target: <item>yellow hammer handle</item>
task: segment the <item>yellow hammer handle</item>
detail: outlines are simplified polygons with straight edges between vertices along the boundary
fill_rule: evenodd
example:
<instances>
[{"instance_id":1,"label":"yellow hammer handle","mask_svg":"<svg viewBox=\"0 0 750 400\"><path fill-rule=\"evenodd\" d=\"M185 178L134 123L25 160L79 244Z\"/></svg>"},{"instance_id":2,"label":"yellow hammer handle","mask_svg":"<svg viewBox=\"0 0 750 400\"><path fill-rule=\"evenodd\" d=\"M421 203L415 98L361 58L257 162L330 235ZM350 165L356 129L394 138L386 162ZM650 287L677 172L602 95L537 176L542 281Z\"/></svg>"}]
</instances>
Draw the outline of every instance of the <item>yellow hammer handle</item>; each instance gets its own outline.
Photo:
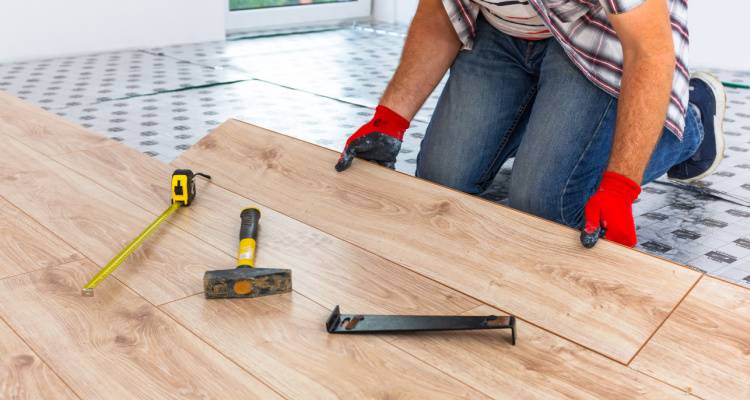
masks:
<instances>
[{"instance_id":1,"label":"yellow hammer handle","mask_svg":"<svg viewBox=\"0 0 750 400\"><path fill-rule=\"evenodd\" d=\"M238 261L237 265L240 266L254 267L255 263L256 240L251 238L245 238L240 241L238 253Z\"/></svg>"},{"instance_id":2,"label":"yellow hammer handle","mask_svg":"<svg viewBox=\"0 0 750 400\"><path fill-rule=\"evenodd\" d=\"M97 273L83 288L82 294L88 296L93 296L93 289L119 267L121 263L131 255L160 225L163 222L181 206L181 203L174 203L158 217L146 228L129 244L124 248Z\"/></svg>"}]
</instances>

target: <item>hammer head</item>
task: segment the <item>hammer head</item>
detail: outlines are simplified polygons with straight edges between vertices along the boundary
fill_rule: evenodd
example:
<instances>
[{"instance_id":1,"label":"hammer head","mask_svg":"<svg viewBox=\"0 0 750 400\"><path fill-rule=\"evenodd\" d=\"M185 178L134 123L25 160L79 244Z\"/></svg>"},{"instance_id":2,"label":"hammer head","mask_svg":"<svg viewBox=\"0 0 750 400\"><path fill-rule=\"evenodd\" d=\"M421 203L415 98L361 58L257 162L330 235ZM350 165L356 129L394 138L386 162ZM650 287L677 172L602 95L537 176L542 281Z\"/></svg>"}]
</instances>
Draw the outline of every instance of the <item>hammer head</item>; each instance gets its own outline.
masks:
<instances>
[{"instance_id":1,"label":"hammer head","mask_svg":"<svg viewBox=\"0 0 750 400\"><path fill-rule=\"evenodd\" d=\"M262 268L239 267L233 269L209 271L204 274L204 283L205 297L209 299L218 298L249 298L290 292L292 288L291 270Z\"/></svg>"}]
</instances>

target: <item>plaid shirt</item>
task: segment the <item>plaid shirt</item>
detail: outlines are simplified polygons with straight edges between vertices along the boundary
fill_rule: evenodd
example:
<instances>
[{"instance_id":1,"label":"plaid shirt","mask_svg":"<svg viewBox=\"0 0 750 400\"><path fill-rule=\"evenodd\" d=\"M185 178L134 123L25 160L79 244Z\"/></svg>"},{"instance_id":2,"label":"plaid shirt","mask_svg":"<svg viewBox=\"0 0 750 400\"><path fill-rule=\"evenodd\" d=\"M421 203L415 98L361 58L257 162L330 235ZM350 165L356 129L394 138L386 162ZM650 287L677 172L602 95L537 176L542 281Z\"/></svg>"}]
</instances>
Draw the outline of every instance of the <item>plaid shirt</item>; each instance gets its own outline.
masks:
<instances>
[{"instance_id":1,"label":"plaid shirt","mask_svg":"<svg viewBox=\"0 0 750 400\"><path fill-rule=\"evenodd\" d=\"M619 96L621 85L623 57L621 44L607 18L607 14L617 14L626 12L642 4L646 0L527 0L537 11L571 60L590 81L613 96ZM664 126L682 140L689 93L689 74L687 64L689 38L687 24L687 0L669 0L673 37L677 60L673 81L670 103ZM443 0L444 6L457 33L465 49L471 49L476 32L476 19L479 12L479 5L471 0Z\"/></svg>"}]
</instances>

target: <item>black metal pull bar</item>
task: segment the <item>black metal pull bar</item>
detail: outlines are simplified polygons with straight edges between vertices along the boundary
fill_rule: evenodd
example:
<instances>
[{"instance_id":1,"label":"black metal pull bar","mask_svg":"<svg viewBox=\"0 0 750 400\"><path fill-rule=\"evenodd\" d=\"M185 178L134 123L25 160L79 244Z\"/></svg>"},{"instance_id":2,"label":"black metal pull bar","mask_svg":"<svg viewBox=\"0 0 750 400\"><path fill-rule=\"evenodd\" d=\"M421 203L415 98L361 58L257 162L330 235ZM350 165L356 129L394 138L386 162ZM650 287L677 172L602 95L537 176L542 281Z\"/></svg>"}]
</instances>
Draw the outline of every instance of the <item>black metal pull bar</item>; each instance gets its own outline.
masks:
<instances>
[{"instance_id":1,"label":"black metal pull bar","mask_svg":"<svg viewBox=\"0 0 750 400\"><path fill-rule=\"evenodd\" d=\"M326 322L326 328L329 333L343 334L415 332L420 331L480 330L485 329L511 329L511 343L515 346L516 338L516 320L514 316L424 316L341 314L339 306L336 306Z\"/></svg>"}]
</instances>

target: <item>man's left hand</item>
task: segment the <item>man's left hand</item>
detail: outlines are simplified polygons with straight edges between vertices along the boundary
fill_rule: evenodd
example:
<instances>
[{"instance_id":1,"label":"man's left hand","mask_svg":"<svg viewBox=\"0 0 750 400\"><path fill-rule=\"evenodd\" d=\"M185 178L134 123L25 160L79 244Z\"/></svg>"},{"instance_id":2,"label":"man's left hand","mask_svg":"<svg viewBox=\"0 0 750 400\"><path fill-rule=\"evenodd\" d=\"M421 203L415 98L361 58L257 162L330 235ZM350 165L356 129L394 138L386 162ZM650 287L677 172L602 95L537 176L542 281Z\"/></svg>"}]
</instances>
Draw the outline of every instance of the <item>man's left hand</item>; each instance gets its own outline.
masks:
<instances>
[{"instance_id":1,"label":"man's left hand","mask_svg":"<svg viewBox=\"0 0 750 400\"><path fill-rule=\"evenodd\" d=\"M637 240L634 220L632 212L632 205L642 191L639 184L624 176L607 170L604 174L598 190L588 201L585 207L585 225L584 229L587 234L592 234L604 228L606 239L622 244L629 247L633 247L637 244Z\"/></svg>"}]
</instances>

